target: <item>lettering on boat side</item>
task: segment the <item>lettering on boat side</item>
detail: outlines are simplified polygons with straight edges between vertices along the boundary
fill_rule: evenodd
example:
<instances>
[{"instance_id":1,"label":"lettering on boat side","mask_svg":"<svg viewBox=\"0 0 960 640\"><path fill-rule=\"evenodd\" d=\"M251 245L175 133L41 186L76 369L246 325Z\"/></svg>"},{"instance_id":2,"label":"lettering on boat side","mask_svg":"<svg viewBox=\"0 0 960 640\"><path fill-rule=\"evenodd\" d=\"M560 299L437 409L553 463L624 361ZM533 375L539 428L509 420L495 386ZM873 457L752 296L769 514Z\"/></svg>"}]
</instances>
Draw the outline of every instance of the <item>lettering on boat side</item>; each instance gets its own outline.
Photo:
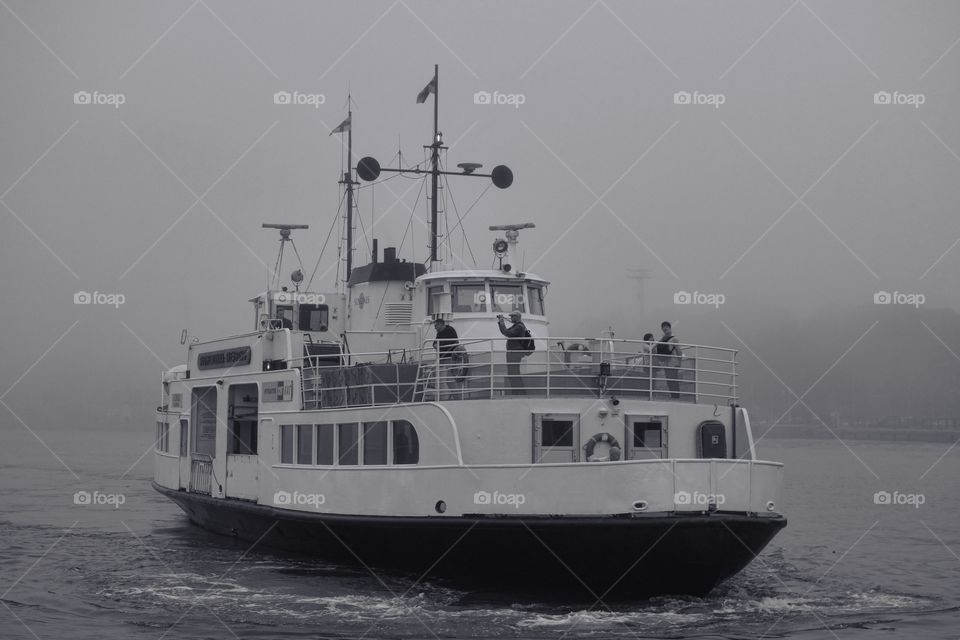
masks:
<instances>
[{"instance_id":1,"label":"lettering on boat side","mask_svg":"<svg viewBox=\"0 0 960 640\"><path fill-rule=\"evenodd\" d=\"M202 353L198 355L197 367L201 370L223 368L250 365L252 358L252 351L250 346L226 349L210 352Z\"/></svg>"}]
</instances>

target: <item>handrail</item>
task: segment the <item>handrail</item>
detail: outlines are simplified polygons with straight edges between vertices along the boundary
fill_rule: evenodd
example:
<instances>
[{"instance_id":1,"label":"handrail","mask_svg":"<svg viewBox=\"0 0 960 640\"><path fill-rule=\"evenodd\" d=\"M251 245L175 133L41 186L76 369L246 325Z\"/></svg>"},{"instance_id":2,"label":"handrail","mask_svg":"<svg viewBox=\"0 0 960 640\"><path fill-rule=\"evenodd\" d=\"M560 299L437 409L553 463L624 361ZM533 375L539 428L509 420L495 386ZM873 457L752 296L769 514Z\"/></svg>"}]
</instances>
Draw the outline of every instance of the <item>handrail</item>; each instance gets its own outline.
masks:
<instances>
[{"instance_id":1,"label":"handrail","mask_svg":"<svg viewBox=\"0 0 960 640\"><path fill-rule=\"evenodd\" d=\"M394 362L395 350L339 355L340 366L322 365L317 355L291 359L290 366L303 368L303 399L305 408L318 408L326 406L366 406L416 401L496 398L515 395L538 397L575 396L598 397L613 396L712 404L737 404L737 350L694 344L679 344L680 355L662 355L651 351L657 343L625 338L534 338L537 349L524 357L509 356L508 344L525 338L496 337L459 340L458 352L440 351L432 339L424 340L418 349L404 350L404 361ZM354 374L331 372L364 369Z\"/></svg>"}]
</instances>

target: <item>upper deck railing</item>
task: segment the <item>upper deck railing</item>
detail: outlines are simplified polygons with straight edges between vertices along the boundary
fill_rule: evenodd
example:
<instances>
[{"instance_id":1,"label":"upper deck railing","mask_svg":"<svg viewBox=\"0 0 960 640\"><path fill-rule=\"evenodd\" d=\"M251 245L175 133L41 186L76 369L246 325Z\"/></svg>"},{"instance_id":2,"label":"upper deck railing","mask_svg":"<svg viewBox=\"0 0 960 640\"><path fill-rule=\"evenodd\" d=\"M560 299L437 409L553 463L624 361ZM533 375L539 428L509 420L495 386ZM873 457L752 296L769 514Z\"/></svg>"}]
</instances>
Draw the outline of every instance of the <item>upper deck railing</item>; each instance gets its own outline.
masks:
<instances>
[{"instance_id":1,"label":"upper deck railing","mask_svg":"<svg viewBox=\"0 0 960 640\"><path fill-rule=\"evenodd\" d=\"M517 396L548 398L561 397L616 397L714 404L735 404L737 400L736 350L700 345L678 343L679 356L656 354L658 343L618 338L555 338L535 340L538 348L524 357L506 346L511 343L518 346L521 339L496 338L460 341L456 349L439 349L428 340L417 350L346 354L332 360L329 354L305 357L291 366L302 366L304 408L354 407L434 400L490 399Z\"/></svg>"}]
</instances>

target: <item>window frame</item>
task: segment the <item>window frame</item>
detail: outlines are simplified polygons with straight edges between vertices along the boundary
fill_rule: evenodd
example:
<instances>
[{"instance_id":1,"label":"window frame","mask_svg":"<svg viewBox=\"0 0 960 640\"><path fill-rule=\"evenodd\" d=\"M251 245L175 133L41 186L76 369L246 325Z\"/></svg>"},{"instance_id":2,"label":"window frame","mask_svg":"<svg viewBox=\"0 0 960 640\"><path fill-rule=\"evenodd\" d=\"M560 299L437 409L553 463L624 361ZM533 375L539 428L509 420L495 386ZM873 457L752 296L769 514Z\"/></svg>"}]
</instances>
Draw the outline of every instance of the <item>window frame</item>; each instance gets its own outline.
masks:
<instances>
[{"instance_id":1,"label":"window frame","mask_svg":"<svg viewBox=\"0 0 960 640\"><path fill-rule=\"evenodd\" d=\"M560 413L546 412L546 413L532 413L533 460L533 464L579 462L581 457L580 449L581 415L577 413ZM542 444L543 440L543 420L560 421L571 421L571 446L552 446L546 447ZM557 459L564 458L569 453L570 457L566 459ZM549 459L544 458L549 455Z\"/></svg>"},{"instance_id":2,"label":"window frame","mask_svg":"<svg viewBox=\"0 0 960 640\"><path fill-rule=\"evenodd\" d=\"M639 414L630 414L625 417L626 440L625 459L631 460L664 459L668 458L668 449L669 417L665 415ZM643 446L638 447L634 444L635 438L635 424L655 425L659 423L660 447L647 447L645 440Z\"/></svg>"},{"instance_id":3,"label":"window frame","mask_svg":"<svg viewBox=\"0 0 960 640\"><path fill-rule=\"evenodd\" d=\"M515 283L506 281L489 281L487 297L489 311L493 313L498 313L507 314L513 311L519 311L525 314L527 308L525 295L524 282L519 282ZM519 295L519 303L516 302L502 306L497 301L497 297L500 293L499 289L516 289L518 293L509 293L504 295Z\"/></svg>"}]
</instances>

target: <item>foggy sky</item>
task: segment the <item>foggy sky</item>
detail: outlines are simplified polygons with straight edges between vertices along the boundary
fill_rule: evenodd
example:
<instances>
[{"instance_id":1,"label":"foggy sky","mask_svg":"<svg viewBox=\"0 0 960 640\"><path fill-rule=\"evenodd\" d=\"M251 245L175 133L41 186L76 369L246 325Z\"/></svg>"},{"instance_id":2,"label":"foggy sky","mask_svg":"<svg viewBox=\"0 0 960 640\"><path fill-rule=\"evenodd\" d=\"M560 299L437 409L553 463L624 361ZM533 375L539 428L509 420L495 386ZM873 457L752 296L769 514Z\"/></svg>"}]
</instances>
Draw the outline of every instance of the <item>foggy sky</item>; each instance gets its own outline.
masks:
<instances>
[{"instance_id":1,"label":"foggy sky","mask_svg":"<svg viewBox=\"0 0 960 640\"><path fill-rule=\"evenodd\" d=\"M252 329L250 298L264 288L278 248L275 233L259 229L263 221L311 224L294 237L309 274L337 211L343 147L327 133L345 117L347 90L354 96L354 152L390 162L400 146L407 161L420 162L433 125L430 104L417 105L414 98L440 64L440 128L451 148L447 163L509 164L517 178L509 190L490 189L463 222L479 267L491 265L489 224L533 221L538 228L520 233L525 267L552 281L548 302L555 336L615 326L619 335L637 337L671 318L682 340L755 350L751 335L788 346L767 351L769 370L790 372L818 341L833 345L801 372L782 376L801 393L886 310L872 305L875 291L922 293L926 302L916 315L936 309L959 310L960 166L960 7L950 2L427 2L46 2L7 0L0 10L0 237L2 243L0 393L15 385L2 401L38 430L120 419L151 434L151 414L118 417L111 409L126 402L148 407L158 399L160 370L183 362L180 329L207 338ZM381 247L399 244L419 189L417 181L400 178L361 193L357 265L366 261L371 219ZM960 354L955 313L898 335L944 352L936 337ZM488 184L484 180L452 178L453 197L462 214ZM79 290L124 294L121 308L73 305ZM415 221L400 256L421 261L427 256L425 226ZM722 307L674 305L676 291L723 293ZM277 90L325 96L320 107L273 104ZM73 104L77 91L124 94L123 106ZM474 104L477 91L523 94L522 106ZM674 104L679 91L724 95L722 106ZM874 104L879 91L924 95L922 106ZM815 319L857 312L857 322L806 334ZM334 238L318 269L332 274L317 289L333 291ZM643 308L630 269L647 269ZM473 264L459 234L452 241L459 258ZM1 407L5 428L20 428L14 416ZM753 358L754 378L773 376ZM422 196L415 215L427 219Z\"/></svg>"}]
</instances>

